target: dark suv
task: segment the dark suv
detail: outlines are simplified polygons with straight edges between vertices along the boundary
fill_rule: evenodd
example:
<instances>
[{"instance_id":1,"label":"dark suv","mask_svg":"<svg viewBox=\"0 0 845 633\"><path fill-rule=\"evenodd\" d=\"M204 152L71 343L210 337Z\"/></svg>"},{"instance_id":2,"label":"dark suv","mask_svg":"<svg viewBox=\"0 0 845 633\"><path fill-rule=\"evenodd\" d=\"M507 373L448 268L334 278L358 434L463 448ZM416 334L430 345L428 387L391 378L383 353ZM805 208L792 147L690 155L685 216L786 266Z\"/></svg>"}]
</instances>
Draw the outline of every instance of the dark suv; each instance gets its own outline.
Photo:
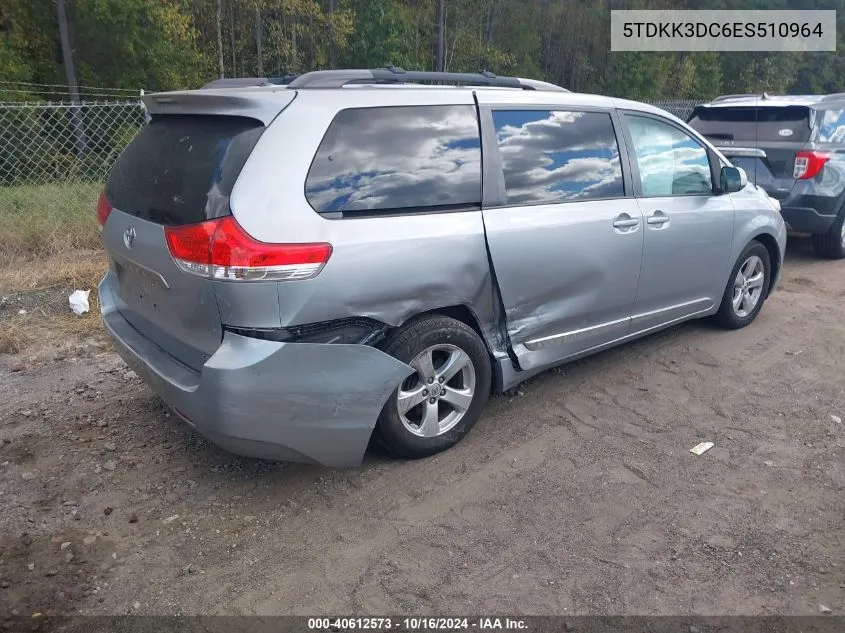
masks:
<instances>
[{"instance_id":1,"label":"dark suv","mask_svg":"<svg viewBox=\"0 0 845 633\"><path fill-rule=\"evenodd\" d=\"M688 123L719 148L735 165L744 169L749 179L765 189L768 194L780 202L783 216L792 232L812 233L815 250L822 257L836 259L845 258L845 93L822 96L772 96L764 95L727 95L695 108Z\"/></svg>"}]
</instances>

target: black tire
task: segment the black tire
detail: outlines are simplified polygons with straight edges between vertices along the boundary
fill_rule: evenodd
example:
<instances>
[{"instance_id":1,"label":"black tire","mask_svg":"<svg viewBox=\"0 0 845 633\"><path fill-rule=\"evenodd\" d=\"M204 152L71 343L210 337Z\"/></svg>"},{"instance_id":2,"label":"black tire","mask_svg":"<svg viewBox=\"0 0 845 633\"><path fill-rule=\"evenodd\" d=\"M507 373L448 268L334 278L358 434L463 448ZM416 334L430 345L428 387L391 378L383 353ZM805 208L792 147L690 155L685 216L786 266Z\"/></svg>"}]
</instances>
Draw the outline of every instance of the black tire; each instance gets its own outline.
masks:
<instances>
[{"instance_id":1,"label":"black tire","mask_svg":"<svg viewBox=\"0 0 845 633\"><path fill-rule=\"evenodd\" d=\"M392 334L381 346L382 350L401 361L409 364L423 352L437 346L451 346L464 352L471 362L474 373L475 384L470 403L453 427L439 435L424 437L413 434L405 425L399 412L397 397L400 389L412 391L426 386L420 372L406 379L391 395L380 414L373 437L386 449L397 456L408 458L417 458L429 456L449 448L461 440L477 422L490 394L491 378L491 365L487 349L483 341L473 329L458 320L443 316L430 316L413 320ZM406 418L424 414L429 398L425 398L423 402L407 411ZM455 385L459 388L465 386L453 381L463 381L466 376L462 373L444 382L444 386ZM438 369L439 355L448 355L447 351L437 350L434 354L434 368ZM446 412L454 408L447 401L443 404L437 399L436 405ZM418 428L422 429L423 423L420 419ZM436 386L438 393L442 387Z\"/></svg>"},{"instance_id":2,"label":"black tire","mask_svg":"<svg viewBox=\"0 0 845 633\"><path fill-rule=\"evenodd\" d=\"M755 240L748 244L739 257L732 270L718 311L714 317L715 323L727 329L738 329L749 325L758 315L768 295L771 282L772 267L769 252L763 244ZM741 315L734 305L734 293L736 285L735 281L740 270L754 255L762 261L763 273L763 282L760 295L752 309Z\"/></svg>"},{"instance_id":3,"label":"black tire","mask_svg":"<svg viewBox=\"0 0 845 633\"><path fill-rule=\"evenodd\" d=\"M840 212L836 220L827 233L813 235L813 246L816 254L823 258L830 259L841 259L845 258L845 232L843 232L843 226L845 226L845 207Z\"/></svg>"}]
</instances>

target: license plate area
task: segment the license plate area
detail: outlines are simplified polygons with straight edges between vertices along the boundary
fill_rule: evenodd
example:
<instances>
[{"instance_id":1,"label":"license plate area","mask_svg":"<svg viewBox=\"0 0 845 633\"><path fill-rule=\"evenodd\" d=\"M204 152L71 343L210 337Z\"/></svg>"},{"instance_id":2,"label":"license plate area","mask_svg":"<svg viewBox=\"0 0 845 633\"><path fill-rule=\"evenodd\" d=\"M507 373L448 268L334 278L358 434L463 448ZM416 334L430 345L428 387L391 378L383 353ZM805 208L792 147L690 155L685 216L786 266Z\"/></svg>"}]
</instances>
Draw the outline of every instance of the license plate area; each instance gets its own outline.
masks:
<instances>
[{"instance_id":1,"label":"license plate area","mask_svg":"<svg viewBox=\"0 0 845 633\"><path fill-rule=\"evenodd\" d=\"M157 310L159 303L170 290L170 286L161 274L128 260L114 259L113 267L118 280L118 293L123 301L130 306L143 307L147 310Z\"/></svg>"}]
</instances>

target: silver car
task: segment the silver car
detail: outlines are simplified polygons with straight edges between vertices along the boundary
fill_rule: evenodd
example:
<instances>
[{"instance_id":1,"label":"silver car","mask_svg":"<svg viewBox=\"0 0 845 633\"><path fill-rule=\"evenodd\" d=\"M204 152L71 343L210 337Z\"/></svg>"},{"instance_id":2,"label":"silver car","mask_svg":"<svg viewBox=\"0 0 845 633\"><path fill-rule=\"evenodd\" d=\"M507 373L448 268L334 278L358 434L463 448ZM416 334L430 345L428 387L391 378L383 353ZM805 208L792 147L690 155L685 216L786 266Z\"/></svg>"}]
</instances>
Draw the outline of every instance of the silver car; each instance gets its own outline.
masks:
<instances>
[{"instance_id":1,"label":"silver car","mask_svg":"<svg viewBox=\"0 0 845 633\"><path fill-rule=\"evenodd\" d=\"M693 318L710 316L729 329L751 324L777 282L785 248L785 227L776 204L695 131L662 110L636 102L575 93L541 82L483 74L418 73L394 69L312 72L279 85L267 80L220 82L201 90L145 96L150 122L116 162L97 208L111 267L99 287L102 318L124 360L193 428L228 450L250 456L342 466L358 465L372 437L400 457L425 457L456 444L477 422L490 393L505 391L543 370Z\"/></svg>"}]
</instances>

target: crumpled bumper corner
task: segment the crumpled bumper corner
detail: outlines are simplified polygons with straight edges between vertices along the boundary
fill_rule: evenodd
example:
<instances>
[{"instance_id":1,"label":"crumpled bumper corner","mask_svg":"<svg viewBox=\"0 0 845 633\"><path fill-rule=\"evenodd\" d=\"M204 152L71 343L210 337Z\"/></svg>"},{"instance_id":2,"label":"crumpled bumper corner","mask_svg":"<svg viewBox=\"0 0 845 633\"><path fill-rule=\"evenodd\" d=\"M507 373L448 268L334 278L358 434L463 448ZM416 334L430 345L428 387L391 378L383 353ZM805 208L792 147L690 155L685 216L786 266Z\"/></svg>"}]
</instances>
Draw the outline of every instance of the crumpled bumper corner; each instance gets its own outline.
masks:
<instances>
[{"instance_id":1,"label":"crumpled bumper corner","mask_svg":"<svg viewBox=\"0 0 845 633\"><path fill-rule=\"evenodd\" d=\"M316 463L328 466L354 466L360 464L379 414L387 399L400 382L414 371L411 367L375 348L361 345L286 343L255 339L226 331L221 345L199 373L186 367L174 359L125 320L116 308L107 276L100 285L102 319L124 361L194 428L213 442L234 453L257 458Z\"/></svg>"}]
</instances>

